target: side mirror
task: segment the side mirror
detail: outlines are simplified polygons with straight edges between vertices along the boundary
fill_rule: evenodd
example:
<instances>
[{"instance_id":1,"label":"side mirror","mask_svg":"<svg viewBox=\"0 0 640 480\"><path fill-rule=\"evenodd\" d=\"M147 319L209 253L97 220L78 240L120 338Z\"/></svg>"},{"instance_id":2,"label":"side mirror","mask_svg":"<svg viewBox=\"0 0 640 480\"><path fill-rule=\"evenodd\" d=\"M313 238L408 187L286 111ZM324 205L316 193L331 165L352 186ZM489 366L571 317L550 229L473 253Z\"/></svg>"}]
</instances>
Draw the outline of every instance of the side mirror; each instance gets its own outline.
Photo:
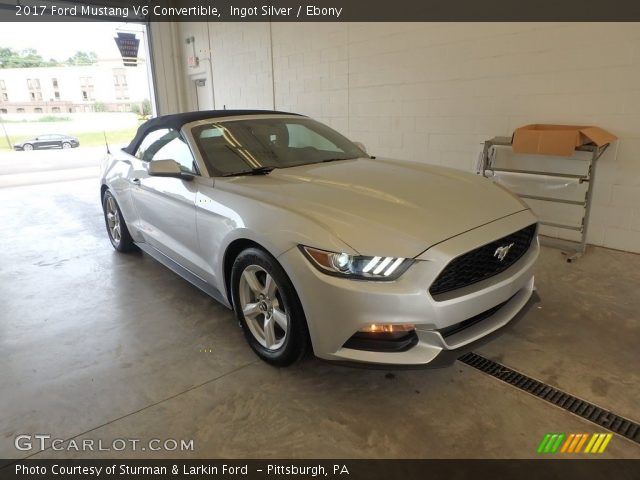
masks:
<instances>
[{"instance_id":1,"label":"side mirror","mask_svg":"<svg viewBox=\"0 0 640 480\"><path fill-rule=\"evenodd\" d=\"M366 153L368 153L366 148L364 144L361 142L356 141L354 142L353 142L356 146Z\"/></svg>"},{"instance_id":2,"label":"side mirror","mask_svg":"<svg viewBox=\"0 0 640 480\"><path fill-rule=\"evenodd\" d=\"M193 180L194 176L192 174L182 171L178 163L174 160L167 159L169 160L159 160L151 161L148 166L147 172L149 176L166 177L170 177L179 178L185 180Z\"/></svg>"}]
</instances>

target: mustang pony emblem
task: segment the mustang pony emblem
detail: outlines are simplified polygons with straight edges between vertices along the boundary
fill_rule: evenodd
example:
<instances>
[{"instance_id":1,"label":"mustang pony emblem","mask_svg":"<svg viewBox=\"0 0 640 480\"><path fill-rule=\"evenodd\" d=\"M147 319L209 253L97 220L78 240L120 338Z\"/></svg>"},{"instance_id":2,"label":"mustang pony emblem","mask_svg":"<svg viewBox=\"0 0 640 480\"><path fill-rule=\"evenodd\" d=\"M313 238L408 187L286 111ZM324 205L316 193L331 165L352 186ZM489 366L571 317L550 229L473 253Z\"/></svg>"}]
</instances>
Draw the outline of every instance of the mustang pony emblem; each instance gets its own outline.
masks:
<instances>
[{"instance_id":1,"label":"mustang pony emblem","mask_svg":"<svg viewBox=\"0 0 640 480\"><path fill-rule=\"evenodd\" d=\"M496 249L493 256L498 258L499 261L502 262L514 244L515 243L512 243L506 246L501 246Z\"/></svg>"}]
</instances>

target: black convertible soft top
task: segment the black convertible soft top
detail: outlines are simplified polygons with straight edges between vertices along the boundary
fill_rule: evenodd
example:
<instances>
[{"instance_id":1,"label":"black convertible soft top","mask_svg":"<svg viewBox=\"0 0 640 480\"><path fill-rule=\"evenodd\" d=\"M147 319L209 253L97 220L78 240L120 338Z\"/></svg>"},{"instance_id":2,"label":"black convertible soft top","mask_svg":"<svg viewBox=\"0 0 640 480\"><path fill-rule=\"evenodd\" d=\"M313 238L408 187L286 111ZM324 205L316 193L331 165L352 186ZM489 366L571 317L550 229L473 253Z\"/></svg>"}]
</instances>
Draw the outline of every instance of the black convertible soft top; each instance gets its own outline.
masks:
<instances>
[{"instance_id":1,"label":"black convertible soft top","mask_svg":"<svg viewBox=\"0 0 640 480\"><path fill-rule=\"evenodd\" d=\"M191 122L213 118L233 116L271 114L276 114L299 115L288 112L264 110L211 110L207 111L200 111L180 113L161 116L151 119L144 123L139 127L135 136L129 145L122 150L134 156L143 138L149 133L156 130L168 128L179 130L186 124Z\"/></svg>"}]
</instances>

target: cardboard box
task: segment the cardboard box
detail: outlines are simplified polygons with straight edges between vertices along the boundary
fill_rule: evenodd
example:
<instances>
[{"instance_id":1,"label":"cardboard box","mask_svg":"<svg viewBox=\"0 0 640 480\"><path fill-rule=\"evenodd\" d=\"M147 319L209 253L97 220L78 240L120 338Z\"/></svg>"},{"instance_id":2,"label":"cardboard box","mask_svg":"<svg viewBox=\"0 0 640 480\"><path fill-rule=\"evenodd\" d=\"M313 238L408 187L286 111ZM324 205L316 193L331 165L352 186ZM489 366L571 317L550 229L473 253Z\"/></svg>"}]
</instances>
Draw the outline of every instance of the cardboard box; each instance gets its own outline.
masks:
<instances>
[{"instance_id":1,"label":"cardboard box","mask_svg":"<svg viewBox=\"0 0 640 480\"><path fill-rule=\"evenodd\" d=\"M598 146L603 146L618 138L605 130L598 127L590 126L557 125L545 124L531 124L516 129L513 136L512 146L514 153L526 153L569 157L573 155L576 147L592 143Z\"/></svg>"}]
</instances>

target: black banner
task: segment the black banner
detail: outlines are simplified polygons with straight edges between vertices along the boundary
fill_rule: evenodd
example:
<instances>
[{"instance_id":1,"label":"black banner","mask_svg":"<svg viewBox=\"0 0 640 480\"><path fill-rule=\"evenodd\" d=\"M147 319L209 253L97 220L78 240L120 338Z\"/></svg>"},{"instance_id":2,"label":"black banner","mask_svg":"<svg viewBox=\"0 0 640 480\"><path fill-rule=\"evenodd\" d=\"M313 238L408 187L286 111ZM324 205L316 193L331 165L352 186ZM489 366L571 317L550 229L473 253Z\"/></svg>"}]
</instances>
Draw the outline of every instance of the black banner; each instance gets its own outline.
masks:
<instances>
[{"instance_id":1,"label":"black banner","mask_svg":"<svg viewBox=\"0 0 640 480\"><path fill-rule=\"evenodd\" d=\"M260 22L269 21L290 22L393 22L504 21L640 21L640 3L636 0L540 0L532 1L502 0L258 0L111 0L76 1L70 0L0 0L0 21L85 21L89 20L108 21L166 21L179 22L198 21L221 22Z\"/></svg>"},{"instance_id":2,"label":"black banner","mask_svg":"<svg viewBox=\"0 0 640 480\"><path fill-rule=\"evenodd\" d=\"M137 66L137 59L140 41L136 36L135 33L128 33L118 32L116 37L114 39L123 59L124 66L130 66L134 67Z\"/></svg>"},{"instance_id":3,"label":"black banner","mask_svg":"<svg viewBox=\"0 0 640 480\"><path fill-rule=\"evenodd\" d=\"M69 479L87 480L98 479L106 480L121 479L161 480L166 479L188 478L193 479L256 480L292 478L305 479L322 478L360 480L380 480L469 479L473 478L550 480L555 479L594 479L637 480L640 469L640 460L470 460L453 460L223 460L0 460L0 478L9 480L20 479L64 480Z\"/></svg>"}]
</instances>

